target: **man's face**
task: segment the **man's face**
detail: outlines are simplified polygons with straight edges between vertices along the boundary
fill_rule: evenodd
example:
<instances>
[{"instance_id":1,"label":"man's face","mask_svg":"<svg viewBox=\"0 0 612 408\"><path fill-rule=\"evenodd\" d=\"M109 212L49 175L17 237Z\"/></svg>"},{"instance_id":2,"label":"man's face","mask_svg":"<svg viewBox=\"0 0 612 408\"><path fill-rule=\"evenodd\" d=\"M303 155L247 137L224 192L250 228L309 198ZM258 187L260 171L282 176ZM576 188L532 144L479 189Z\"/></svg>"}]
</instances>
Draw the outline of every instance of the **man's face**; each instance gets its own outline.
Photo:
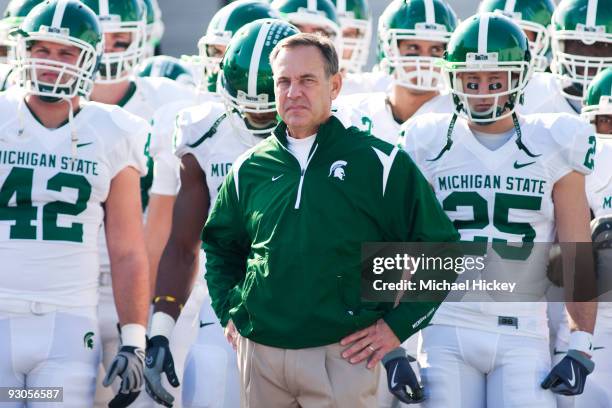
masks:
<instances>
[{"instance_id":1,"label":"man's face","mask_svg":"<svg viewBox=\"0 0 612 408\"><path fill-rule=\"evenodd\" d=\"M416 40L399 40L398 45L399 55L405 57L409 56L418 57L430 57L441 58L445 50L445 44L441 42L421 40L414 39Z\"/></svg>"},{"instance_id":2,"label":"man's face","mask_svg":"<svg viewBox=\"0 0 612 408\"><path fill-rule=\"evenodd\" d=\"M568 54L586 57L612 57L612 43L596 42L589 45L579 40L564 40L564 52ZM588 76L593 76L597 74L597 67L589 68ZM576 69L576 73L581 76L584 75L584 68L579 66Z\"/></svg>"},{"instance_id":3,"label":"man's face","mask_svg":"<svg viewBox=\"0 0 612 408\"><path fill-rule=\"evenodd\" d=\"M359 30L355 27L348 27L343 29L342 33L342 37L348 39L358 39L362 35ZM350 60L354 51L350 48L347 48L343 49L343 54L342 58L345 60Z\"/></svg>"},{"instance_id":4,"label":"man's face","mask_svg":"<svg viewBox=\"0 0 612 408\"><path fill-rule=\"evenodd\" d=\"M104 53L110 53L125 52L130 46L132 41L132 37L131 33L125 32L117 32L113 33L104 33L105 41L105 46Z\"/></svg>"},{"instance_id":5,"label":"man's face","mask_svg":"<svg viewBox=\"0 0 612 408\"><path fill-rule=\"evenodd\" d=\"M612 135L612 115L597 115L595 119L595 124L597 132L597 133L601 134L605 134Z\"/></svg>"},{"instance_id":6,"label":"man's face","mask_svg":"<svg viewBox=\"0 0 612 408\"><path fill-rule=\"evenodd\" d=\"M257 129L262 129L271 127L276 121L276 112L259 113L245 112L244 115L251 126Z\"/></svg>"},{"instance_id":7,"label":"man's face","mask_svg":"<svg viewBox=\"0 0 612 408\"><path fill-rule=\"evenodd\" d=\"M293 24L301 31L299 32L305 33L320 34L323 36L331 39L334 40L335 36L330 32L323 27L318 25L300 23L302 24Z\"/></svg>"},{"instance_id":8,"label":"man's face","mask_svg":"<svg viewBox=\"0 0 612 408\"><path fill-rule=\"evenodd\" d=\"M487 113L494 107L495 97L486 97L486 95L508 91L508 73L501 71L499 72L463 72L457 74L457 78L462 80L463 92L471 96L485 96L476 98L468 98L469 107L472 112L483 113ZM505 105L509 98L509 95L503 95L498 100L498 106L500 107Z\"/></svg>"},{"instance_id":9,"label":"man's face","mask_svg":"<svg viewBox=\"0 0 612 408\"><path fill-rule=\"evenodd\" d=\"M72 65L76 65L80 55L81 51L78 47L49 41L37 41L30 47L30 54L32 58L41 59L48 61L47 65L56 67L56 69L40 68L36 68L36 75L38 80L44 83L54 84L55 83L64 84L74 79L74 74L65 73L58 79L60 73L61 65L52 63L55 62Z\"/></svg>"},{"instance_id":10,"label":"man's face","mask_svg":"<svg viewBox=\"0 0 612 408\"><path fill-rule=\"evenodd\" d=\"M290 128L315 128L329 117L331 109L331 103L337 96L340 91L342 81L340 73L327 77L325 73L323 56L315 46L299 46L291 49L282 48L273 63L273 71L278 112L281 117Z\"/></svg>"}]
</instances>

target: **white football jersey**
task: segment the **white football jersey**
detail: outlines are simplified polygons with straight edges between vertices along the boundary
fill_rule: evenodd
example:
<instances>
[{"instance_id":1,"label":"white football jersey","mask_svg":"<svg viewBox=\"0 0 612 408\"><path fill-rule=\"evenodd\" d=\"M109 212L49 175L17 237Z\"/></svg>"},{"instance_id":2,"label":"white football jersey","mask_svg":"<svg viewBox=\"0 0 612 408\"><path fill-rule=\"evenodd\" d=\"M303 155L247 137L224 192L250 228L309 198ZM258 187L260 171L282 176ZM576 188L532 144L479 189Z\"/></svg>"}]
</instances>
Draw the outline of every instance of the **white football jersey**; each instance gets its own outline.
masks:
<instances>
[{"instance_id":1,"label":"white football jersey","mask_svg":"<svg viewBox=\"0 0 612 408\"><path fill-rule=\"evenodd\" d=\"M7 90L12 84L12 78L13 68L11 65L7 64L0 64L0 92Z\"/></svg>"},{"instance_id":2,"label":"white football jersey","mask_svg":"<svg viewBox=\"0 0 612 408\"><path fill-rule=\"evenodd\" d=\"M153 123L149 153L154 162L154 166L153 179L150 194L169 195L176 195L180 184L179 170L180 162L174 153L175 139L174 131L178 113L182 110L202 104L215 102L219 104L220 98L218 94L207 92L198 92L195 100L189 100L185 99L170 103L165 105L156 111L151 122Z\"/></svg>"},{"instance_id":3,"label":"white football jersey","mask_svg":"<svg viewBox=\"0 0 612 408\"><path fill-rule=\"evenodd\" d=\"M453 325L485 330L498 330L498 316L518 317L519 333L526 335L547 336L546 303L538 302L549 283L545 273L548 260L547 243L554 242L555 230L552 190L555 182L573 170L588 175L593 168L595 147L591 126L578 118L565 114L549 114L520 116L523 148L519 148L516 134L496 151L489 150L476 139L464 119L457 120L452 137L452 146L436 159L447 144L447 132L452 114L431 114L405 124L405 148L431 184L440 203L459 231L463 241L494 241L493 250L487 252L485 269L481 274L482 279L518 282L513 297L505 298L502 293L489 294L495 300L530 300L516 303L492 302L444 303L434 317L434 323ZM530 249L530 242L542 243Z\"/></svg>"},{"instance_id":4,"label":"white football jersey","mask_svg":"<svg viewBox=\"0 0 612 408\"><path fill-rule=\"evenodd\" d=\"M593 212L595 217L612 215L612 140L608 139L598 138L595 159L596 165L594 171L586 179L586 190L590 208Z\"/></svg>"},{"instance_id":5,"label":"white football jersey","mask_svg":"<svg viewBox=\"0 0 612 408\"><path fill-rule=\"evenodd\" d=\"M523 114L546 113L567 113L575 115L579 113L572 107L566 98L562 95L560 85L556 78L550 73L542 72L538 72L533 74L526 86L524 93L524 103L518 107L517 111Z\"/></svg>"},{"instance_id":6,"label":"white football jersey","mask_svg":"<svg viewBox=\"0 0 612 408\"><path fill-rule=\"evenodd\" d=\"M178 115L176 125L176 155L181 158L186 154L192 154L195 158L205 174L210 197L211 209L219 190L234 161L244 152L264 139L252 134L245 125L241 118L236 114L228 113L225 105L218 103L205 103L205 104L183 110Z\"/></svg>"},{"instance_id":7,"label":"white football jersey","mask_svg":"<svg viewBox=\"0 0 612 408\"><path fill-rule=\"evenodd\" d=\"M146 165L142 154L149 128L146 122L118 107L85 101L73 121L56 129L49 129L40 124L24 103L20 89L0 94L0 117L5 118L0 125L0 257L2 264L0 271L0 299L20 299L67 306L95 306L98 298L98 236L104 214L102 206L108 196L111 180L123 169L130 165L145 175ZM71 129L78 136L76 157L72 157Z\"/></svg>"},{"instance_id":8,"label":"white football jersey","mask_svg":"<svg viewBox=\"0 0 612 408\"><path fill-rule=\"evenodd\" d=\"M385 92L392 86L393 78L384 72L378 71L374 72L348 73L343 77L343 82L341 91L341 95L350 95L358 93Z\"/></svg>"},{"instance_id":9,"label":"white football jersey","mask_svg":"<svg viewBox=\"0 0 612 408\"><path fill-rule=\"evenodd\" d=\"M363 112L367 114L363 120L363 125L371 127L370 131L374 136L393 144L397 142L400 129L400 124L396 122L389 106L386 101L387 99L387 94L383 92L377 92L375 93L365 93L341 96L334 102L334 106L340 106L347 105L355 109Z\"/></svg>"}]
</instances>

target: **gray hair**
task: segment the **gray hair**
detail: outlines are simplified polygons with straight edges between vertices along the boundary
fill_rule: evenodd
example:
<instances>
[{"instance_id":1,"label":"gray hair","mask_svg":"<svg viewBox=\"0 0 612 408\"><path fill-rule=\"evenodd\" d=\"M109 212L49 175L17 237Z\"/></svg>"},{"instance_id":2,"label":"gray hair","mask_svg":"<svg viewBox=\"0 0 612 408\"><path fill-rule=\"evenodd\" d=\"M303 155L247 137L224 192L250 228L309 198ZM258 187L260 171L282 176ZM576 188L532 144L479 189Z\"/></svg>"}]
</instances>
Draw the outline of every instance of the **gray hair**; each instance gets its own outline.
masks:
<instances>
[{"instance_id":1,"label":"gray hair","mask_svg":"<svg viewBox=\"0 0 612 408\"><path fill-rule=\"evenodd\" d=\"M285 38L278 43L272 51L270 55L270 63L272 66L281 49L293 49L302 46L310 46L315 47L319 50L324 61L324 70L327 78L339 72L339 62L337 53L333 42L328 38L320 34L304 33L300 33Z\"/></svg>"}]
</instances>

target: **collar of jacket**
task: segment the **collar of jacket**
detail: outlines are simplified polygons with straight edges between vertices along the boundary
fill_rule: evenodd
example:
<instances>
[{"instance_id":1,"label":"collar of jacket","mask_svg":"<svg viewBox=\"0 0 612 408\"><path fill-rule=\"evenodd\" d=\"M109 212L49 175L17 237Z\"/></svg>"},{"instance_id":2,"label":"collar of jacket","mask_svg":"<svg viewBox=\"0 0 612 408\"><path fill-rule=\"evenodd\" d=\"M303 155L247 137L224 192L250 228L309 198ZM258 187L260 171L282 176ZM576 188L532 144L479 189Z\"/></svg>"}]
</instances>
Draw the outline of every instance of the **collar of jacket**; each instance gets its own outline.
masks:
<instances>
[{"instance_id":1,"label":"collar of jacket","mask_svg":"<svg viewBox=\"0 0 612 408\"><path fill-rule=\"evenodd\" d=\"M327 120L327 121L321 124L318 130L314 145L315 144L323 144L329 139L332 134L339 136L343 134L346 130L346 129L340 120L332 114ZM288 147L287 134L287 126L285 122L281 120L273 132L273 134L278 142L286 148Z\"/></svg>"}]
</instances>

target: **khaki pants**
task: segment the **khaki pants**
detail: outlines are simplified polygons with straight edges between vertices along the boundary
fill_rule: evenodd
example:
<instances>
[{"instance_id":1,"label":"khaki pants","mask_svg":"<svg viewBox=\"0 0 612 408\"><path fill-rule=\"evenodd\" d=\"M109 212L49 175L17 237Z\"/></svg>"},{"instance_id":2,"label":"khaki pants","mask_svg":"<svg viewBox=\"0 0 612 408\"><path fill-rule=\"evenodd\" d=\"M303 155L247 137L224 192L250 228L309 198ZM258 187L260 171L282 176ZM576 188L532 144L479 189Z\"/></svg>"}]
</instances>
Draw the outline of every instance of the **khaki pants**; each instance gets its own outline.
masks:
<instances>
[{"instance_id":1,"label":"khaki pants","mask_svg":"<svg viewBox=\"0 0 612 408\"><path fill-rule=\"evenodd\" d=\"M379 378L380 364L370 371L365 366L365 362L354 365L341 357L341 352L346 348L337 343L319 347L300 349L283 349L266 346L240 336L237 347L241 386L241 407L246 408L299 408L377 408L377 390Z\"/></svg>"}]
</instances>

